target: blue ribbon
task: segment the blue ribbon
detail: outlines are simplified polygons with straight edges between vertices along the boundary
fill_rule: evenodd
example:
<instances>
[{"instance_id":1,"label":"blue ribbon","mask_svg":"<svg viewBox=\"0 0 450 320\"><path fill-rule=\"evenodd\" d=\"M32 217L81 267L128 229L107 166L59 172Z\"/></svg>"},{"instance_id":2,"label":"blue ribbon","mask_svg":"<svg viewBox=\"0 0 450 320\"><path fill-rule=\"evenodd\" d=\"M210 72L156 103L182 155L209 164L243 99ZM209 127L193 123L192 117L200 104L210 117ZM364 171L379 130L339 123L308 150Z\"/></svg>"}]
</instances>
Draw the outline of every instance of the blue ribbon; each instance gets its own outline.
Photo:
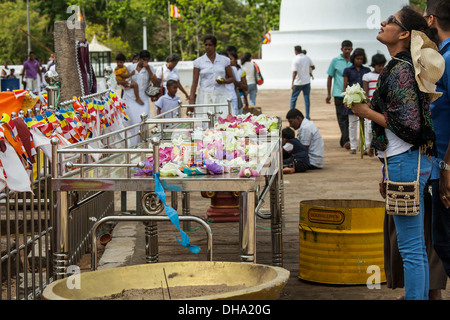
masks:
<instances>
[{"instance_id":1,"label":"blue ribbon","mask_svg":"<svg viewBox=\"0 0 450 320\"><path fill-rule=\"evenodd\" d=\"M155 181L155 192L160 200L162 201L164 205L165 211L170 220L180 232L181 236L181 240L176 239L183 247L187 247L191 252L196 254L200 252L200 248L198 246L190 244L188 235L180 228L178 214L176 210L166 204L166 200L165 193L160 180L160 172L152 175Z\"/></svg>"}]
</instances>

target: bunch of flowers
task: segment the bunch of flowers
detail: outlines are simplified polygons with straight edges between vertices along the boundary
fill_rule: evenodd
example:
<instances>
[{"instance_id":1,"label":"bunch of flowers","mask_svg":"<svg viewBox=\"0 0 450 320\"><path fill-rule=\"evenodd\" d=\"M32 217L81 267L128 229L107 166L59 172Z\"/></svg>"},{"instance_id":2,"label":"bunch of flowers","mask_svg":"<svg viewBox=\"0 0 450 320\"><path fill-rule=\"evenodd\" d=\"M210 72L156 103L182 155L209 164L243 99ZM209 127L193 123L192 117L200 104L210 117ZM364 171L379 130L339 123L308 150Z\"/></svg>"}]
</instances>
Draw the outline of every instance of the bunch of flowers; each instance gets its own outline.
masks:
<instances>
[{"instance_id":1,"label":"bunch of flowers","mask_svg":"<svg viewBox=\"0 0 450 320\"><path fill-rule=\"evenodd\" d=\"M351 86L347 86L346 91L342 94L344 97L343 101L346 105L347 108L351 108L353 103L362 103L367 102L366 94L364 90L359 84L360 83L357 83Z\"/></svg>"},{"instance_id":2,"label":"bunch of flowers","mask_svg":"<svg viewBox=\"0 0 450 320\"><path fill-rule=\"evenodd\" d=\"M276 117L269 117L262 115L257 116L250 114L243 115L239 115L235 116L229 115L225 119L218 117L218 123L215 124L215 129L222 130L235 134L237 136L251 136L268 134L276 132L278 128L278 123L279 119Z\"/></svg>"},{"instance_id":3,"label":"bunch of flowers","mask_svg":"<svg viewBox=\"0 0 450 320\"><path fill-rule=\"evenodd\" d=\"M351 86L347 86L346 91L342 94L344 97L343 101L346 107L350 109L354 103L363 103L367 102L366 94L363 88L357 83ZM366 146L365 137L365 133L364 118L359 118L359 146L361 153L361 158L363 158L364 153Z\"/></svg>"},{"instance_id":4,"label":"bunch of flowers","mask_svg":"<svg viewBox=\"0 0 450 320\"><path fill-rule=\"evenodd\" d=\"M239 174L240 177L260 176L255 169L260 161L268 151L268 142L265 136L273 134L278 135L278 117L271 118L263 115L255 116L249 114L237 116L229 116L224 119L220 118L214 128L205 130L198 128L191 134L187 133L173 136L170 144L160 148L160 176L178 176L183 177L196 174L208 174L215 175L229 172ZM153 170L152 165L153 157L149 157L145 163L145 167L137 170L136 175L144 176L152 174Z\"/></svg>"}]
</instances>

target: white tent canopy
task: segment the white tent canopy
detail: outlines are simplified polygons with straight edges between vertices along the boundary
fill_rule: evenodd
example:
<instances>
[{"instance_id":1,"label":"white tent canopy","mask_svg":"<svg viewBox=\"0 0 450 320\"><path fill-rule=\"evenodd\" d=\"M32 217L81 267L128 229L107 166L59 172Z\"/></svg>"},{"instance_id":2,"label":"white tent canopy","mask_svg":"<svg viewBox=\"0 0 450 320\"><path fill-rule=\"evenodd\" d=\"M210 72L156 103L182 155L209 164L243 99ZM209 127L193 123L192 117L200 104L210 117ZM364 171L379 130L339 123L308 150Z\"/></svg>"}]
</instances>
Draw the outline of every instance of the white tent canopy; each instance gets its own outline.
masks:
<instances>
[{"instance_id":1,"label":"white tent canopy","mask_svg":"<svg viewBox=\"0 0 450 320\"><path fill-rule=\"evenodd\" d=\"M89 51L92 52L111 52L111 49L100 43L97 39L95 35L94 35L92 40L89 43Z\"/></svg>"}]
</instances>

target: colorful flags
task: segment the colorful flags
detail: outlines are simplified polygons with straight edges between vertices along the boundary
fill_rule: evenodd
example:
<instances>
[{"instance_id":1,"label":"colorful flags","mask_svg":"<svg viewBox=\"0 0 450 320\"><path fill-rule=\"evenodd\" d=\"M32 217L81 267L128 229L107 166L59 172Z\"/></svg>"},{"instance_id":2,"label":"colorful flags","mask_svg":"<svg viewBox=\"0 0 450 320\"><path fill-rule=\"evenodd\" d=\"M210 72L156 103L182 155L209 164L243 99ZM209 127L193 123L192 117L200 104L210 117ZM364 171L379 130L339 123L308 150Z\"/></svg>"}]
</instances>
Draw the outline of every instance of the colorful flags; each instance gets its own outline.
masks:
<instances>
[{"instance_id":1,"label":"colorful flags","mask_svg":"<svg viewBox=\"0 0 450 320\"><path fill-rule=\"evenodd\" d=\"M178 7L174 5L170 5L170 17L179 19L182 18L179 11Z\"/></svg>"},{"instance_id":2,"label":"colorful flags","mask_svg":"<svg viewBox=\"0 0 450 320\"><path fill-rule=\"evenodd\" d=\"M268 32L263 36L262 40L262 44L267 44L271 42L271 36L270 31Z\"/></svg>"}]
</instances>

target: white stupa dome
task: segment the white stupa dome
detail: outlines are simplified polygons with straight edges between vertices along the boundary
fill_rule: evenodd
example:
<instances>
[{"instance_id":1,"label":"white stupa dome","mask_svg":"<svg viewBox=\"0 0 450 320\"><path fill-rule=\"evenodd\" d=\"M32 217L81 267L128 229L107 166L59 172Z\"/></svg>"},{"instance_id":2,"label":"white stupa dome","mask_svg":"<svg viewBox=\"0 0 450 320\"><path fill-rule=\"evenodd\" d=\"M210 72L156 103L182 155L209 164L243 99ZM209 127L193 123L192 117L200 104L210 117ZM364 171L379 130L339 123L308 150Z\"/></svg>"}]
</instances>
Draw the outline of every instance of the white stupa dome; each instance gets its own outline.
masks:
<instances>
[{"instance_id":1,"label":"white stupa dome","mask_svg":"<svg viewBox=\"0 0 450 320\"><path fill-rule=\"evenodd\" d=\"M370 65L371 56L379 52L385 54L386 58L391 59L385 46L376 40L380 27L380 22L399 10L405 5L409 5L409 0L337 0L282 0L280 14L280 30L271 32L271 43L262 45L262 56L260 61L255 61L260 65L265 81L262 89L289 89L291 85L292 74L291 63L294 56L294 46L299 45L305 50L315 64L316 68L312 82L312 88L326 88L327 71L330 61L341 53L340 48L343 40L351 40L354 48L364 48Z\"/></svg>"}]
</instances>

